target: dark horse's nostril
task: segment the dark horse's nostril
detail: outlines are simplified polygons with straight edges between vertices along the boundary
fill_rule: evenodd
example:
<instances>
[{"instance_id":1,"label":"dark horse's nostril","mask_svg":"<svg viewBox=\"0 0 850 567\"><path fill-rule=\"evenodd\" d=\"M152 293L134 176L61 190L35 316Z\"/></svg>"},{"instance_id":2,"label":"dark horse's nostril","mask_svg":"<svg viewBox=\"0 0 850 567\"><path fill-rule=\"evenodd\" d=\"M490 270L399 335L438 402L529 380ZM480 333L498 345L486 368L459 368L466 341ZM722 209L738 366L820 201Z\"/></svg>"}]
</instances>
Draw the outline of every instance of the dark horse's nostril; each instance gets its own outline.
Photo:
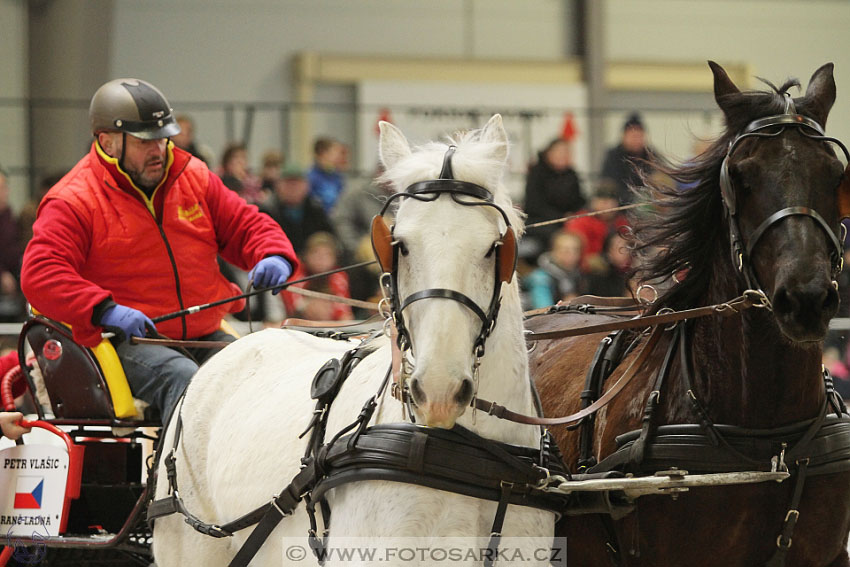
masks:
<instances>
[{"instance_id":1,"label":"dark horse's nostril","mask_svg":"<svg viewBox=\"0 0 850 567\"><path fill-rule=\"evenodd\" d=\"M825 310L835 308L837 308L839 301L839 294L837 288L831 285L828 289L826 297L824 301L823 306Z\"/></svg>"},{"instance_id":2,"label":"dark horse's nostril","mask_svg":"<svg viewBox=\"0 0 850 567\"><path fill-rule=\"evenodd\" d=\"M776 292L773 302L773 308L776 313L785 315L807 311L815 312L820 311L829 311L837 306L839 299L838 294L834 287L813 286L790 290L784 286Z\"/></svg>"},{"instance_id":3,"label":"dark horse's nostril","mask_svg":"<svg viewBox=\"0 0 850 567\"><path fill-rule=\"evenodd\" d=\"M794 302L791 295L785 287L781 287L775 294L772 302L774 311L778 314L787 314L792 313L795 309Z\"/></svg>"},{"instance_id":4,"label":"dark horse's nostril","mask_svg":"<svg viewBox=\"0 0 850 567\"><path fill-rule=\"evenodd\" d=\"M472 398L474 393L474 389L473 385L472 380L467 378L463 380L459 389L455 395L455 401L460 405L466 405L470 402Z\"/></svg>"},{"instance_id":5,"label":"dark horse's nostril","mask_svg":"<svg viewBox=\"0 0 850 567\"><path fill-rule=\"evenodd\" d=\"M410 383L410 389L413 400L416 405L420 406L424 405L427 400L427 397L419 382L418 378L413 378Z\"/></svg>"}]
</instances>

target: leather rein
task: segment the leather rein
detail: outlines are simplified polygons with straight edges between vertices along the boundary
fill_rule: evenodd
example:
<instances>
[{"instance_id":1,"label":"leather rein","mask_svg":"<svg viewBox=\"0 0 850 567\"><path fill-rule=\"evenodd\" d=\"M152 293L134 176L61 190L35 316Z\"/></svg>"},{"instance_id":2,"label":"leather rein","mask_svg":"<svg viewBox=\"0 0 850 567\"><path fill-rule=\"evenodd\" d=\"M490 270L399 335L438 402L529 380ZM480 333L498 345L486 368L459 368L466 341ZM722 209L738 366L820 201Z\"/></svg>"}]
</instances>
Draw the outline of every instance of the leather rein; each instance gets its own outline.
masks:
<instances>
[{"instance_id":1,"label":"leather rein","mask_svg":"<svg viewBox=\"0 0 850 567\"><path fill-rule=\"evenodd\" d=\"M587 407L575 413L560 417L541 417L517 413L495 402L475 397L472 402L472 407L499 418L522 424L546 426L574 424L595 413L610 403L638 373L641 367L651 355L666 326L681 321L713 315L729 316L750 308L769 308L769 302L762 292L748 289L743 295L727 302L681 311L674 311L580 327L537 333L531 332L526 335L527 341L548 340L565 337L586 335L616 330L653 328L640 352L617 382L598 399ZM579 311L593 311L594 306L590 304L577 305L571 303Z\"/></svg>"}]
</instances>

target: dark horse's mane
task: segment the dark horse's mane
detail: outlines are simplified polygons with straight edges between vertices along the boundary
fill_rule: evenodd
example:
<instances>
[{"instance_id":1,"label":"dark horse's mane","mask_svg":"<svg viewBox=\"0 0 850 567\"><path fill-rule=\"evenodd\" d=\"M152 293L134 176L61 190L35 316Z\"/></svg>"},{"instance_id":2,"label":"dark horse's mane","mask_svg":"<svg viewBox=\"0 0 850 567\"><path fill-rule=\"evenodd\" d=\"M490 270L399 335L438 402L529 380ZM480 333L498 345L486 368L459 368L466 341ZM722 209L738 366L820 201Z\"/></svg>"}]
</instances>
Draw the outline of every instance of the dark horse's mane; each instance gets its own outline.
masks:
<instances>
[{"instance_id":1,"label":"dark horse's mane","mask_svg":"<svg viewBox=\"0 0 850 567\"><path fill-rule=\"evenodd\" d=\"M673 183L659 181L657 176L643 178L645 187L637 188L640 199L649 205L634 210L630 220L634 228L632 245L639 262L634 274L639 282L669 282L672 275L688 269L685 279L661 293L652 310L664 308L682 309L696 306L704 298L715 275L715 261L719 250L724 261L732 262L728 242L728 226L724 217L719 184L720 167L730 144L752 120L784 112L787 89L800 84L796 79L789 79L779 87L763 80L773 91L749 91L723 95L719 100L726 116L725 131L705 152L680 165L654 164L656 170L672 178ZM807 99L795 99L798 111L805 113Z\"/></svg>"}]
</instances>

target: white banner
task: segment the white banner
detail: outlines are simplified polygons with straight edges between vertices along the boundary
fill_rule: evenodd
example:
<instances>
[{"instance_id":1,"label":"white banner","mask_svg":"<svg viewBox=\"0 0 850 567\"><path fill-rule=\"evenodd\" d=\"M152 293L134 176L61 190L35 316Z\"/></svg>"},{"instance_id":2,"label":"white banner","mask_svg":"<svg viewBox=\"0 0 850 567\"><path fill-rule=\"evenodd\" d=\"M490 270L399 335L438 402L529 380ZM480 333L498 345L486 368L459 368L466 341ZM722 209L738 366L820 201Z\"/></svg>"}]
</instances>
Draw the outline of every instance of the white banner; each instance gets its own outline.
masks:
<instances>
[{"instance_id":1,"label":"white banner","mask_svg":"<svg viewBox=\"0 0 850 567\"><path fill-rule=\"evenodd\" d=\"M0 451L0 535L33 536L58 536L65 500L65 490L68 476L69 456L64 447L47 445L19 445Z\"/></svg>"}]
</instances>

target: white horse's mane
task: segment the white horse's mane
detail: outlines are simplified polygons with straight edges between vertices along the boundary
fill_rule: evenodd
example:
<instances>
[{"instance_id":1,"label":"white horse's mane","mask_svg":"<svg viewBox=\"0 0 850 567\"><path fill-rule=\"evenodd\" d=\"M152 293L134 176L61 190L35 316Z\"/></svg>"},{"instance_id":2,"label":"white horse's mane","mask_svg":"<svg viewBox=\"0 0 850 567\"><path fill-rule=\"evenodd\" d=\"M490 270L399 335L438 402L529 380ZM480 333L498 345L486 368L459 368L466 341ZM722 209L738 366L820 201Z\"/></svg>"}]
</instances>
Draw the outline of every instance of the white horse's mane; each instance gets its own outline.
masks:
<instances>
[{"instance_id":1,"label":"white horse's mane","mask_svg":"<svg viewBox=\"0 0 850 567\"><path fill-rule=\"evenodd\" d=\"M384 171L377 181L391 187L394 192L401 192L414 183L426 179L438 179L444 156L449 146L456 146L457 150L452 160L452 166L455 178L477 184L491 191L495 203L505 211L517 236L521 236L524 231L524 215L514 207L509 194L503 183L505 163L493 158L503 144L499 142L487 142L480 139L481 129L459 131L447 137L445 142L432 141L412 148L411 154L400 160L393 166ZM505 149L503 154L507 155L509 147Z\"/></svg>"}]
</instances>

